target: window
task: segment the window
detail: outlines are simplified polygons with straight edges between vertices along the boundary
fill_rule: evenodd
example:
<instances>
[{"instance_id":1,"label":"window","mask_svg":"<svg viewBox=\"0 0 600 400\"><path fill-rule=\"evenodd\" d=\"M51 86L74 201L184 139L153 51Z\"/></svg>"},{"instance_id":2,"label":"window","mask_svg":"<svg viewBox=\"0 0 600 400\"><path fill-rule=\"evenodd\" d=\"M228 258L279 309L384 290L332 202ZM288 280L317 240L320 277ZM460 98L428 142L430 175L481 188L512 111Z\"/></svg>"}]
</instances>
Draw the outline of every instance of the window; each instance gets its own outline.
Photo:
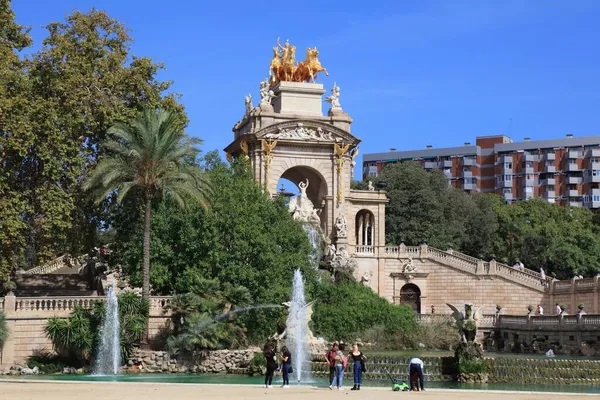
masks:
<instances>
[{"instance_id":1,"label":"window","mask_svg":"<svg viewBox=\"0 0 600 400\"><path fill-rule=\"evenodd\" d=\"M569 160L569 164L574 165L578 164L577 163L577 159L574 158L570 158Z\"/></svg>"},{"instance_id":2,"label":"window","mask_svg":"<svg viewBox=\"0 0 600 400\"><path fill-rule=\"evenodd\" d=\"M504 181L512 181L512 175L504 175Z\"/></svg>"},{"instance_id":3,"label":"window","mask_svg":"<svg viewBox=\"0 0 600 400\"><path fill-rule=\"evenodd\" d=\"M512 169L512 162L505 162L504 164L504 168L507 169Z\"/></svg>"},{"instance_id":4,"label":"window","mask_svg":"<svg viewBox=\"0 0 600 400\"><path fill-rule=\"evenodd\" d=\"M524 162L524 166L527 168L533 168L534 165L533 162L529 161L525 161L527 162Z\"/></svg>"},{"instance_id":5,"label":"window","mask_svg":"<svg viewBox=\"0 0 600 400\"><path fill-rule=\"evenodd\" d=\"M554 189L554 185L547 185L546 189L548 193L550 191L552 191L553 192L555 188Z\"/></svg>"},{"instance_id":6,"label":"window","mask_svg":"<svg viewBox=\"0 0 600 400\"><path fill-rule=\"evenodd\" d=\"M568 186L568 190L577 190L577 185L573 184L569 184Z\"/></svg>"},{"instance_id":7,"label":"window","mask_svg":"<svg viewBox=\"0 0 600 400\"><path fill-rule=\"evenodd\" d=\"M464 178L464 183L467 184L476 184L476 178L470 178L466 177L468 178Z\"/></svg>"},{"instance_id":8,"label":"window","mask_svg":"<svg viewBox=\"0 0 600 400\"><path fill-rule=\"evenodd\" d=\"M510 188L507 188L503 189L503 194L506 195L510 195L512 194L512 190Z\"/></svg>"},{"instance_id":9,"label":"window","mask_svg":"<svg viewBox=\"0 0 600 400\"><path fill-rule=\"evenodd\" d=\"M545 165L548 166L554 166L554 160L550 160L546 161Z\"/></svg>"},{"instance_id":10,"label":"window","mask_svg":"<svg viewBox=\"0 0 600 400\"><path fill-rule=\"evenodd\" d=\"M529 186L528 185L525 189L525 192L528 193L533 193L533 187Z\"/></svg>"},{"instance_id":11,"label":"window","mask_svg":"<svg viewBox=\"0 0 600 400\"><path fill-rule=\"evenodd\" d=\"M593 201L596 202L600 202L600 195L593 195L592 198L593 196Z\"/></svg>"},{"instance_id":12,"label":"window","mask_svg":"<svg viewBox=\"0 0 600 400\"><path fill-rule=\"evenodd\" d=\"M600 170L593 170L592 173L593 176L600 176Z\"/></svg>"}]
</instances>

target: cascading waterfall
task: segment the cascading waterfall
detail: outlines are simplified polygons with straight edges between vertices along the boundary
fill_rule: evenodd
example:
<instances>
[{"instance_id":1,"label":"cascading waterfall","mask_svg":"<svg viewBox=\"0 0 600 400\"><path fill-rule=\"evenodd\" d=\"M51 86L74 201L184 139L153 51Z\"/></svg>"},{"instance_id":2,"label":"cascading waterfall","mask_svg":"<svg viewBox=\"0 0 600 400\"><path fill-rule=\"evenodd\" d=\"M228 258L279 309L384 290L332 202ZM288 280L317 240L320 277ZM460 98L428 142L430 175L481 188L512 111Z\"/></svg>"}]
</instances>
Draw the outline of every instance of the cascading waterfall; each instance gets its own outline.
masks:
<instances>
[{"instance_id":1,"label":"cascading waterfall","mask_svg":"<svg viewBox=\"0 0 600 400\"><path fill-rule=\"evenodd\" d=\"M318 228L311 224L305 223L303 227L306 233L310 244L313 250L310 256L311 265L316 269L319 267L319 262L322 256L322 252L323 240L322 235Z\"/></svg>"},{"instance_id":2,"label":"cascading waterfall","mask_svg":"<svg viewBox=\"0 0 600 400\"><path fill-rule=\"evenodd\" d=\"M94 371L94 375L114 375L118 374L121 363L120 330L118 304L118 300L113 286L108 289L105 305L105 312L100 331L100 345L95 362Z\"/></svg>"},{"instance_id":3,"label":"cascading waterfall","mask_svg":"<svg viewBox=\"0 0 600 400\"><path fill-rule=\"evenodd\" d=\"M287 336L286 339L286 344L292 354L292 364L297 381L310 381L311 359L309 344L309 336L308 319L304 289L304 283L301 271L299 269L294 272L291 304L289 314L286 323Z\"/></svg>"}]
</instances>

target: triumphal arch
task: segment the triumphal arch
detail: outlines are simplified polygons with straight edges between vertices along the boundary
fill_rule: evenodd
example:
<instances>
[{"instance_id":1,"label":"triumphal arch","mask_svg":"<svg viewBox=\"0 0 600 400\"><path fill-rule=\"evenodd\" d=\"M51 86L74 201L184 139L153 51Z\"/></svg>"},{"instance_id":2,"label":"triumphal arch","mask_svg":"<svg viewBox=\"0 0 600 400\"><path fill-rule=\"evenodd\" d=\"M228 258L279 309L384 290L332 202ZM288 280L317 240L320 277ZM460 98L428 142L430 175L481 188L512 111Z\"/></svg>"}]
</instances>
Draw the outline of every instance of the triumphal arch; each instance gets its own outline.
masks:
<instances>
[{"instance_id":1,"label":"triumphal arch","mask_svg":"<svg viewBox=\"0 0 600 400\"><path fill-rule=\"evenodd\" d=\"M323 84L316 82L317 74L329 72L320 64L317 48L308 48L304 60L297 63L295 59L296 48L287 41L283 46L278 39L270 65L270 76L259 83L260 98L255 106L251 94L245 97L245 114L233 127L234 139L225 149L228 159L247 156L256 180L270 196L276 196L278 180L284 178L296 184L301 194L290 200L290 210L297 219L319 227L327 243L325 257L337 268L350 268L355 278L392 302L408 304L417 312L424 313L434 309L443 312L447 309L446 303L474 302L492 311L498 303L503 304L508 312L522 308L521 301L539 304L545 292L543 280L531 271L519 271L491 260L486 262L446 249L434 249L424 244L420 246L385 245L385 208L388 200L384 191L376 190L370 182L367 190L353 190L351 184L360 139L351 131L352 119L342 108L341 89L334 83L327 97ZM323 112L323 102L328 103L328 112Z\"/></svg>"},{"instance_id":2,"label":"triumphal arch","mask_svg":"<svg viewBox=\"0 0 600 400\"><path fill-rule=\"evenodd\" d=\"M245 116L233 127L234 141L225 148L228 157L248 157L255 177L267 193L273 196L277 195L277 183L281 177L296 184L300 190L310 202L308 208L302 205L302 196L298 196L299 217L319 224L324 235L338 251L353 255L359 246L362 253L371 253L373 257L359 261L354 273L357 277L368 281L377 276L378 264L375 255L375 249L386 240L384 226L386 197L384 193L373 190L354 190L350 187L360 140L351 131L352 118L343 110L340 101L340 88L334 83L330 95L323 98L326 91L323 84L315 82L316 74L328 72L319 64L317 48L308 48L305 61L296 63L294 59L295 47L288 42L275 48L270 70L272 76L259 83L260 99L255 107L251 95L246 96ZM323 101L329 104L329 112L323 113ZM304 209L306 216L300 215Z\"/></svg>"}]
</instances>

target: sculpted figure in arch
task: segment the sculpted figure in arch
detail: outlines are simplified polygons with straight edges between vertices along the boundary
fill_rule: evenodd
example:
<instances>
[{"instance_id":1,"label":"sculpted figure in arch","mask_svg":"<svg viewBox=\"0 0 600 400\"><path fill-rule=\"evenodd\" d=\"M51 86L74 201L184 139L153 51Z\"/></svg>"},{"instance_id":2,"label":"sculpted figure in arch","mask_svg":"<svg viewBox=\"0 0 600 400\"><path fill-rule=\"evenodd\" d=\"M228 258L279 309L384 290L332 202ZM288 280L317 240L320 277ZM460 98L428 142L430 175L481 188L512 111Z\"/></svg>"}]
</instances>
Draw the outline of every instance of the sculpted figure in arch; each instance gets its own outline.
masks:
<instances>
[{"instance_id":1,"label":"sculpted figure in arch","mask_svg":"<svg viewBox=\"0 0 600 400\"><path fill-rule=\"evenodd\" d=\"M291 198L288 207L289 211L293 214L293 218L300 221L309 223L319 228L321 222L318 211L312 202L307 196L306 191L309 185L309 181L307 178L305 181L301 181L298 185L301 195Z\"/></svg>"}]
</instances>

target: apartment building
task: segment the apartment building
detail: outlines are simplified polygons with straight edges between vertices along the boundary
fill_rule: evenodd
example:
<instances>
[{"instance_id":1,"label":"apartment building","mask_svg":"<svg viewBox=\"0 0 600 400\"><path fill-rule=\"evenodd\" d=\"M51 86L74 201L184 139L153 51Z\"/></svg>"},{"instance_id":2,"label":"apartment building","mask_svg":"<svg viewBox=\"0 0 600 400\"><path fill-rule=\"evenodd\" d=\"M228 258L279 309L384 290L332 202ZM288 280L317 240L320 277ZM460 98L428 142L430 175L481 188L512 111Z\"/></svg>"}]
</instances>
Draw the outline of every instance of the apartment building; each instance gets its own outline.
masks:
<instances>
[{"instance_id":1,"label":"apartment building","mask_svg":"<svg viewBox=\"0 0 600 400\"><path fill-rule=\"evenodd\" d=\"M389 152L367 154L363 155L363 179L366 180L379 174L386 164L409 161L419 161L425 169L442 169L452 187L467 191L496 193L502 195L509 203L538 197L557 204L595 208L600 208L600 136L576 138L569 134L563 139L556 139L532 141L526 138L521 142L514 142L509 137L502 135L477 137L475 145L466 142L464 146L438 149L429 146L422 150L397 151L393 148Z\"/></svg>"}]
</instances>

